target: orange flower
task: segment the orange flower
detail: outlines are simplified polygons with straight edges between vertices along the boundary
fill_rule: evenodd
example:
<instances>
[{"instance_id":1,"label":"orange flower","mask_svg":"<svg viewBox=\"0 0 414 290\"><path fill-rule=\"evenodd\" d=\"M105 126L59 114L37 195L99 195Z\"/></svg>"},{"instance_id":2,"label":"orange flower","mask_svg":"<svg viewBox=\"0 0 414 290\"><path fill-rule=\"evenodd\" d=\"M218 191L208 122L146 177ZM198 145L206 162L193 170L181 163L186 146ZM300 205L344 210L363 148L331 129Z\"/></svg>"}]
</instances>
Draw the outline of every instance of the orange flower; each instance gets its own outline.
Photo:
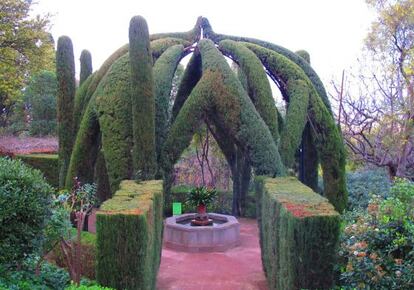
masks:
<instances>
[{"instance_id":1,"label":"orange flower","mask_svg":"<svg viewBox=\"0 0 414 290\"><path fill-rule=\"evenodd\" d=\"M357 256L360 257L365 257L366 255L366 253L364 252L359 252Z\"/></svg>"},{"instance_id":2,"label":"orange flower","mask_svg":"<svg viewBox=\"0 0 414 290\"><path fill-rule=\"evenodd\" d=\"M378 257L379 256L375 253L371 253L370 256L370 257L372 260L376 260Z\"/></svg>"},{"instance_id":3,"label":"orange flower","mask_svg":"<svg viewBox=\"0 0 414 290\"><path fill-rule=\"evenodd\" d=\"M401 259L396 259L394 260L397 265L401 265L403 260Z\"/></svg>"}]
</instances>

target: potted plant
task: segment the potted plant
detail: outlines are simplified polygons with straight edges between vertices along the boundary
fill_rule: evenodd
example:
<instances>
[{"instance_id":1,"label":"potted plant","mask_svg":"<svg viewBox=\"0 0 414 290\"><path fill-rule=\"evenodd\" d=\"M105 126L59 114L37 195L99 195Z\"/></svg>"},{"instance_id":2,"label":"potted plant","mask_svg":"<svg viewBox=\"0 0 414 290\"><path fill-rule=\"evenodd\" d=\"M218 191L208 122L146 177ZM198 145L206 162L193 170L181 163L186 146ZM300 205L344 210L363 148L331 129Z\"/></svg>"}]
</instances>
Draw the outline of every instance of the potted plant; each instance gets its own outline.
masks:
<instances>
[{"instance_id":1,"label":"potted plant","mask_svg":"<svg viewBox=\"0 0 414 290\"><path fill-rule=\"evenodd\" d=\"M196 187L190 190L187 197L186 202L189 205L196 207L198 215L206 215L206 211L207 205L208 205L216 198L217 194L217 193L216 189L212 188L207 188L203 186L199 186L201 187Z\"/></svg>"}]
</instances>

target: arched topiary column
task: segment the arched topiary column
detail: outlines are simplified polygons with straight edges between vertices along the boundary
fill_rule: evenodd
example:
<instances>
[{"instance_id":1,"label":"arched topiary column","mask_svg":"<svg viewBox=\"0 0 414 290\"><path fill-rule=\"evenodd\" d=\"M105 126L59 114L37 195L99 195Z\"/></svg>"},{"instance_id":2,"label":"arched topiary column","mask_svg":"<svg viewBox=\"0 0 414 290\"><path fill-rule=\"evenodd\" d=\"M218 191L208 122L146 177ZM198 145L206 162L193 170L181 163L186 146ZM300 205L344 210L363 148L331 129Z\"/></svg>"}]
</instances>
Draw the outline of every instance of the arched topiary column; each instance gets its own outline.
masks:
<instances>
[{"instance_id":1,"label":"arched topiary column","mask_svg":"<svg viewBox=\"0 0 414 290\"><path fill-rule=\"evenodd\" d=\"M156 172L155 132L155 108L154 87L152 69L152 57L150 47L150 42L148 28L147 24L144 18L140 16L135 16L130 20L129 35L129 55L130 59L131 95L133 142L133 165L135 173L140 175L139 179L152 179Z\"/></svg>"},{"instance_id":2,"label":"arched topiary column","mask_svg":"<svg viewBox=\"0 0 414 290\"><path fill-rule=\"evenodd\" d=\"M201 56L203 72L202 76L181 109L175 121L172 125L171 131L165 143L164 152L164 167L168 169L176 162L184 149L188 146L195 131L203 119L207 119L211 122L222 128L239 144L247 149L250 161L258 174L276 175L282 171L276 164L280 164L280 157L275 144L269 130L258 114L243 88L231 70L223 57L211 41L207 40L201 40L198 45Z\"/></svg>"},{"instance_id":3,"label":"arched topiary column","mask_svg":"<svg viewBox=\"0 0 414 290\"><path fill-rule=\"evenodd\" d=\"M318 185L318 171L319 161L317 149L315 144L315 140L314 131L312 130L310 122L307 122L302 135L302 140L300 156L301 160L300 161L299 180L311 188L316 192L320 191L319 190ZM304 50L302 50L295 52L310 64L310 56L308 52Z\"/></svg>"},{"instance_id":4,"label":"arched topiary column","mask_svg":"<svg viewBox=\"0 0 414 290\"><path fill-rule=\"evenodd\" d=\"M155 127L157 163L159 163L161 158L161 149L167 134L167 128L170 117L169 114L170 97L172 85L172 80L177 67L183 56L184 47L181 45L175 45L168 48L158 59L154 65L153 69L154 73L155 101Z\"/></svg>"},{"instance_id":5,"label":"arched topiary column","mask_svg":"<svg viewBox=\"0 0 414 290\"><path fill-rule=\"evenodd\" d=\"M297 64L309 78L331 114L331 106L325 89L322 82L319 77L307 61L293 52L285 48L275 44L260 40L252 38L218 34L213 31L211 26L207 18L203 18L202 22L202 26L205 34L207 38L211 39L215 42L218 43L224 39L228 39L236 41L246 42L258 45L262 47L267 48L280 54L286 57L290 60Z\"/></svg>"},{"instance_id":6,"label":"arched topiary column","mask_svg":"<svg viewBox=\"0 0 414 290\"><path fill-rule=\"evenodd\" d=\"M347 195L345 180L345 153L341 136L332 116L305 74L298 66L291 62L281 55L273 51L254 44L245 43L247 47L257 54L263 63L273 75L284 83L289 83L292 78L296 81L301 81L309 96L309 103L308 116L312 127L315 131L318 152L319 152L322 166L324 183L324 194L340 213L343 211L346 205ZM301 136L305 125L305 119L301 124L301 130L295 132L295 134ZM299 144L298 142L295 148L288 148L292 157ZM296 140L300 141L300 137Z\"/></svg>"}]
</instances>

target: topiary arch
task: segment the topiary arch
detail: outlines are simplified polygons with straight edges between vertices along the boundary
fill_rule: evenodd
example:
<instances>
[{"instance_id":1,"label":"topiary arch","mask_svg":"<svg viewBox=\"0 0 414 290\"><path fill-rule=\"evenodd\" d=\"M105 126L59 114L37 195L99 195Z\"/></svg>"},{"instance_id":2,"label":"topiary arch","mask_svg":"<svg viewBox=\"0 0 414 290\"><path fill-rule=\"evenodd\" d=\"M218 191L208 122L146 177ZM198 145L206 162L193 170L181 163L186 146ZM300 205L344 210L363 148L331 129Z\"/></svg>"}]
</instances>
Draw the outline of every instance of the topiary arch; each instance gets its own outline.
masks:
<instances>
[{"instance_id":1,"label":"topiary arch","mask_svg":"<svg viewBox=\"0 0 414 290\"><path fill-rule=\"evenodd\" d=\"M340 213L344 210L347 200L345 181L345 153L341 135L333 119L329 101L322 83L310 64L309 55L304 51L295 53L274 44L250 38L222 35L214 32L206 18L199 17L193 29L188 32L155 34L149 36L147 24L144 18L137 16L130 21L129 43L116 50L96 72L84 77L74 99L73 125L76 137L72 150L70 142L62 143L61 152L71 152L70 162L62 161L68 169L64 182L67 187L71 187L73 177L77 176L83 182L99 181L98 187L111 192L101 192L101 199L105 200L117 191L122 180L130 179L149 180L157 176L164 176L164 193L168 199L173 167L201 124L205 123L223 152L231 169L233 180L233 214L238 215L243 212L244 201L253 170L255 174L271 177L285 176L295 164L295 153L301 148L303 153L301 179L307 185L316 190L318 162L323 172L323 193ZM173 78L180 60L192 53L181 80L172 108L169 108ZM278 86L286 103L286 113L283 117L278 110L273 99L269 78ZM237 71L231 70L225 56L237 64ZM58 78L64 79L67 75L58 71ZM58 55L65 53L64 48L58 47ZM62 101L66 102L67 96L62 93Z\"/></svg>"}]
</instances>

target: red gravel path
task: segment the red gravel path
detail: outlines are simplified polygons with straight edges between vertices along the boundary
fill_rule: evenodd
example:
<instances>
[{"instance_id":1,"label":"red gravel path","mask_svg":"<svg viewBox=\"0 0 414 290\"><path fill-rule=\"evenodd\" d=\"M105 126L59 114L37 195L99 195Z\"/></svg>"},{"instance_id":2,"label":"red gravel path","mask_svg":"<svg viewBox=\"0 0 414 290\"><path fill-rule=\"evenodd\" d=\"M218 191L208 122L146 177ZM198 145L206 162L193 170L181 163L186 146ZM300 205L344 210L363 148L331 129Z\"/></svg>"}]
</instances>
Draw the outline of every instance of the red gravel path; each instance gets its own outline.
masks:
<instances>
[{"instance_id":1,"label":"red gravel path","mask_svg":"<svg viewBox=\"0 0 414 290\"><path fill-rule=\"evenodd\" d=\"M58 142L56 137L44 137L40 138L34 137L24 137L4 136L0 136L0 155L13 155L20 154L43 153L53 153L57 152L58 148Z\"/></svg>"},{"instance_id":2,"label":"red gravel path","mask_svg":"<svg viewBox=\"0 0 414 290\"><path fill-rule=\"evenodd\" d=\"M258 235L258 229L256 220L248 219L239 219L241 226L241 245L225 252L203 253L189 253L174 251L163 247L161 264L157 282L157 290L205 290L209 289L220 290L268 290L266 280L262 268Z\"/></svg>"}]
</instances>

